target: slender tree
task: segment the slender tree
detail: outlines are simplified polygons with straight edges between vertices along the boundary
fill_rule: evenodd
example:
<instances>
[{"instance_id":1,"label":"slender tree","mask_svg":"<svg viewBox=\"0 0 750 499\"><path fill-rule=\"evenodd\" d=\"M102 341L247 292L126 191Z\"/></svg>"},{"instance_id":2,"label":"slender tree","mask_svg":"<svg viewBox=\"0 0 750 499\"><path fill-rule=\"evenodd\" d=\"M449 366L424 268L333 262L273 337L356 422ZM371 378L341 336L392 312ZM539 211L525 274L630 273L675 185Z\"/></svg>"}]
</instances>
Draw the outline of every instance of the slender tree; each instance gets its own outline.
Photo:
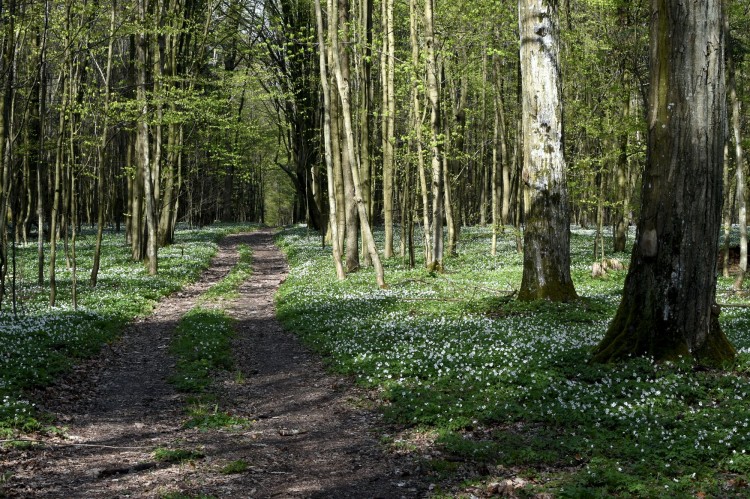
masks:
<instances>
[{"instance_id":1,"label":"slender tree","mask_svg":"<svg viewBox=\"0 0 750 499\"><path fill-rule=\"evenodd\" d=\"M147 68L148 38L146 34L146 24L147 0L138 0L137 4L138 12L138 19L141 24L136 35L136 89L139 115L137 119L136 136L137 161L143 180L143 192L147 234L146 253L149 274L154 275L158 272L157 249L156 201L154 179L150 154L150 138L148 122L147 79Z\"/></svg>"},{"instance_id":2,"label":"slender tree","mask_svg":"<svg viewBox=\"0 0 750 499\"><path fill-rule=\"evenodd\" d=\"M320 0L315 0L315 10L318 35L320 68L324 110L324 152L326 167L329 207L329 223L331 231L332 249L336 272L339 279L345 279L345 274L342 263L338 232L336 195L335 194L332 152L330 100L331 93L327 68L326 58L323 17Z\"/></svg>"},{"instance_id":3,"label":"slender tree","mask_svg":"<svg viewBox=\"0 0 750 499\"><path fill-rule=\"evenodd\" d=\"M424 15L424 31L427 80L426 91L430 104L430 122L432 134L430 145L432 153L432 217L431 224L432 242L431 247L432 253L428 268L434 271L443 269L444 246L443 233L444 209L444 180L442 160L443 153L440 136L442 131L440 121L441 110L439 94L437 58L435 48L434 17L434 0L425 0Z\"/></svg>"},{"instance_id":4,"label":"slender tree","mask_svg":"<svg viewBox=\"0 0 750 499\"><path fill-rule=\"evenodd\" d=\"M92 268L90 278L90 286L96 287L101 257L101 246L105 221L105 203L106 183L105 172L109 134L110 85L111 80L114 46L114 35L116 23L117 4L116 0L111 0L111 4L108 47L107 52L106 68L101 76L103 85L103 120L100 143L97 149L97 231Z\"/></svg>"},{"instance_id":5,"label":"slender tree","mask_svg":"<svg viewBox=\"0 0 750 499\"><path fill-rule=\"evenodd\" d=\"M383 268L380 259L370 227L367 208L362 197L361 188L361 182L354 141L354 134L350 101L350 88L347 68L342 67L341 49L339 48L338 31L342 25L330 30L331 36L331 44L334 48L333 52L334 70L341 103L341 111L344 128L344 134L345 154L348 161L355 191L355 199L363 235L363 242L371 258L375 271L377 284L381 287L386 287ZM330 19L339 19L338 9L348 10L348 0L334 0Z\"/></svg>"},{"instance_id":6,"label":"slender tree","mask_svg":"<svg viewBox=\"0 0 750 499\"><path fill-rule=\"evenodd\" d=\"M384 257L389 258L393 256L393 201L395 166L394 142L395 138L395 86L394 82L395 62L395 42L393 22L393 0L383 0L382 5L383 29L383 55L381 59L383 63L383 87L382 91L383 95L382 145L383 151L383 198L385 233Z\"/></svg>"}]
</instances>

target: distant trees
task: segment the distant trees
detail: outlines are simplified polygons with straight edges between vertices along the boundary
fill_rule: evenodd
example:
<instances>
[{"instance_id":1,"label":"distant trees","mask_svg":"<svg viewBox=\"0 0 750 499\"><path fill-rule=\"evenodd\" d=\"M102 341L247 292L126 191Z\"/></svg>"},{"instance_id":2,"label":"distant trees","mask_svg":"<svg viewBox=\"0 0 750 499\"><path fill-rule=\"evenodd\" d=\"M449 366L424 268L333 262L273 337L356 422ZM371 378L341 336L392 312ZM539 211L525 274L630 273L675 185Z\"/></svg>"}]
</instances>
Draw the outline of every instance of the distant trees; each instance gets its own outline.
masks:
<instances>
[{"instance_id":1,"label":"distant trees","mask_svg":"<svg viewBox=\"0 0 750 499\"><path fill-rule=\"evenodd\" d=\"M36 232L39 284L50 283L50 301L54 303L58 265L75 266L73 230L97 226L98 254L106 225L122 228L133 258L158 269L158 248L171 243L178 220L200 225L221 219L302 221L324 232L341 262L338 275L374 265L379 285L385 284L379 259L398 257L415 266L416 227L421 228L424 266L443 271L461 251L461 226L492 223L494 253L504 233L515 235L515 248L524 253L525 268L519 297L570 300L576 295L569 272L569 223L598 230L591 260L628 248L629 226L641 213L637 192L643 189L640 172L646 164L650 9L647 1L538 0L449 2L441 0L330 0L164 0L65 2L6 0L0 6L0 235L0 298L9 269L9 243L23 243ZM739 221L747 192L742 137L746 124L747 64L743 49L749 24L743 2L731 4L729 34L738 40L729 56L733 135L726 166L727 191L735 201L726 205L726 223ZM369 227L384 224L385 240L376 244ZM90 269L89 285L96 285L102 257ZM605 227L611 227L614 245L605 244ZM738 267L746 269L746 250Z\"/></svg>"},{"instance_id":2,"label":"distant trees","mask_svg":"<svg viewBox=\"0 0 750 499\"><path fill-rule=\"evenodd\" d=\"M262 219L264 164L271 163L275 148L269 138L273 123L262 102L247 91L259 85L252 77L259 61L252 55L253 36L237 21L250 22L253 10L247 3L231 2L221 5L201 0L142 0L132 5L126 2L21 2L14 0L0 3L0 255L0 305L10 266L8 249L13 244L26 244L29 233L36 233L38 246L37 283L49 283L50 303L56 303L57 266L62 262L69 268L76 270L76 236L85 225L97 226L96 253L89 283L96 286L101 263L101 237L107 223L122 228L135 260L148 259L151 272L157 272L157 247L171 243L177 219L202 224L221 218L223 211L232 212L232 218ZM227 18L236 21L224 28Z\"/></svg>"}]
</instances>

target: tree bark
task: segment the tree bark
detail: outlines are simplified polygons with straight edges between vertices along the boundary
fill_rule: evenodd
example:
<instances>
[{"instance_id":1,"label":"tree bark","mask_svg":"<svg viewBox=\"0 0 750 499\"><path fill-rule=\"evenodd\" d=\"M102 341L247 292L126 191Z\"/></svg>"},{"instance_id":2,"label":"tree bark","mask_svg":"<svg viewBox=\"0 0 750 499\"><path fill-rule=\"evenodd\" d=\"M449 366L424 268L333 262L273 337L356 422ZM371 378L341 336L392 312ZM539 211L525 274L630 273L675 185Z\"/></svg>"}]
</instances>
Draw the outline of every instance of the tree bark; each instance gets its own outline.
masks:
<instances>
[{"instance_id":1,"label":"tree bark","mask_svg":"<svg viewBox=\"0 0 750 499\"><path fill-rule=\"evenodd\" d=\"M615 361L633 355L648 355L658 360L672 360L690 355L702 363L717 365L733 359L736 352L721 330L718 322L719 308L715 303L716 269L722 198L722 162L726 125L726 101L721 0L651 0L650 87L648 125L648 156L642 184L642 208L621 303L604 339L595 351L594 360L602 362Z\"/></svg>"},{"instance_id":2,"label":"tree bark","mask_svg":"<svg viewBox=\"0 0 750 499\"><path fill-rule=\"evenodd\" d=\"M148 39L145 33L141 31L136 36L136 89L139 114L136 125L137 141L137 161L140 165L143 178L143 192L147 234L146 253L149 275L155 275L158 271L158 263L157 258L158 248L157 239L155 190L150 153L150 142L148 120L148 106L146 90L146 67L148 47ZM138 15L140 23L142 23L141 30L145 30L146 14L146 0L138 0Z\"/></svg>"},{"instance_id":3,"label":"tree bark","mask_svg":"<svg viewBox=\"0 0 750 499\"><path fill-rule=\"evenodd\" d=\"M394 83L395 61L395 44L393 24L393 0L383 0L383 9L384 19L383 34L384 56L385 64L383 68L383 138L382 142L383 152L383 200L385 236L384 258L391 258L393 254L393 199L395 164L394 145L395 135L395 92Z\"/></svg>"},{"instance_id":4,"label":"tree bark","mask_svg":"<svg viewBox=\"0 0 750 499\"><path fill-rule=\"evenodd\" d=\"M329 223L331 231L332 250L337 277L341 280L345 279L345 274L341 258L341 252L339 244L337 216L337 207L334 183L333 162L332 158L331 119L330 106L331 94L328 77L322 12L320 0L315 0L315 11L318 35L320 72L323 95L324 129L324 151L326 166L329 208Z\"/></svg>"},{"instance_id":5,"label":"tree bark","mask_svg":"<svg viewBox=\"0 0 750 499\"><path fill-rule=\"evenodd\" d=\"M747 269L748 255L747 212L746 206L747 196L744 154L741 131L741 115L740 102L737 95L734 59L731 47L726 50L727 91L731 108L731 121L732 137L734 144L736 171L736 201L738 216L738 224L740 239L740 250L739 269L732 288L736 291L741 290ZM729 26L728 15L724 17L724 31L726 39L729 40Z\"/></svg>"},{"instance_id":6,"label":"tree bark","mask_svg":"<svg viewBox=\"0 0 750 499\"><path fill-rule=\"evenodd\" d=\"M358 210L360 222L364 239L363 243L366 247L371 258L375 271L377 284L382 288L386 287L383 269L371 230L368 217L367 208L362 197L359 167L356 158L350 101L350 91L347 71L342 66L341 50L339 50L338 35L338 29L331 29L331 43L334 48L333 52L334 68L341 104L341 109L344 126L345 150L353 180L355 191L355 199ZM339 19L337 9L348 10L348 0L333 0L333 6L332 19Z\"/></svg>"},{"instance_id":7,"label":"tree bark","mask_svg":"<svg viewBox=\"0 0 750 499\"><path fill-rule=\"evenodd\" d=\"M435 41L433 21L434 17L433 0L425 0L424 18L427 84L426 90L430 105L430 121L432 133L430 148L432 152L432 257L427 267L432 271L442 271L444 254L443 225L443 197L444 193L442 155L442 148L440 138L441 129L440 122L440 105L437 75L438 68L434 45Z\"/></svg>"},{"instance_id":8,"label":"tree bark","mask_svg":"<svg viewBox=\"0 0 750 499\"><path fill-rule=\"evenodd\" d=\"M102 133L97 152L97 230L92 269L90 277L90 285L94 288L97 284L98 274L100 265L101 247L105 218L105 165L107 158L108 137L110 97L110 86L112 66L117 3L116 0L112 0L110 17L109 36L106 67L103 84L104 100Z\"/></svg>"},{"instance_id":9,"label":"tree bark","mask_svg":"<svg viewBox=\"0 0 750 499\"><path fill-rule=\"evenodd\" d=\"M417 0L410 0L410 33L412 76L412 101L416 148L418 170L422 205L425 264L429 265L432 260L432 252L430 234L430 218L429 195L426 178L422 140L422 127L424 120L421 105L420 89L422 85L422 78L420 70L419 49L417 26Z\"/></svg>"},{"instance_id":10,"label":"tree bark","mask_svg":"<svg viewBox=\"0 0 750 499\"><path fill-rule=\"evenodd\" d=\"M562 98L558 51L558 15L556 2L548 0L519 0L519 17L521 44L520 55L523 91L523 180L526 194L525 199L524 266L519 299L527 301L538 299L557 301L569 301L577 297L570 274L569 227L569 210L566 183L566 167L563 153Z\"/></svg>"}]
</instances>

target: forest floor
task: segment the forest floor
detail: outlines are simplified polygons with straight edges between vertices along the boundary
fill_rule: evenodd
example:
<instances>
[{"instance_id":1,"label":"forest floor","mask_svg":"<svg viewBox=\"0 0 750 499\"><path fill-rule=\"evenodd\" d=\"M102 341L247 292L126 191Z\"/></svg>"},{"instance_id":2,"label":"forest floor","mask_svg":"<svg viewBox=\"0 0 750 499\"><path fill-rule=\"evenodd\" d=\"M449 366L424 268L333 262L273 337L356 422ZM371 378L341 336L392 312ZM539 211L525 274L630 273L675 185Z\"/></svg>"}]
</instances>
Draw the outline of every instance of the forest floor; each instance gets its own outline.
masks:
<instances>
[{"instance_id":1,"label":"forest floor","mask_svg":"<svg viewBox=\"0 0 750 499\"><path fill-rule=\"evenodd\" d=\"M266 229L225 237L211 266L196 283L160 302L153 314L132 324L118 342L53 385L33 395L38 408L53 415L55 426L64 430L37 437L37 442L2 450L0 455L1 497L164 497L421 497L427 494L427 484L419 479L418 464L409 457L385 451L380 439L391 430L373 409L367 392L355 387L349 379L326 373L320 358L301 345L295 336L282 328L275 318L274 294L288 272L285 259L273 241L272 231ZM220 304L235 321L237 335L233 344L235 370L222 376L211 389L219 406L252 421L249 425L231 428L189 428L184 425L189 396L179 392L168 381L176 364L169 347L174 328L208 288L222 279L238 261L238 246L244 244L252 249L252 276L239 287L239 298ZM158 449L186 455L187 459L158 460ZM233 463L242 464L233 472Z\"/></svg>"}]
</instances>

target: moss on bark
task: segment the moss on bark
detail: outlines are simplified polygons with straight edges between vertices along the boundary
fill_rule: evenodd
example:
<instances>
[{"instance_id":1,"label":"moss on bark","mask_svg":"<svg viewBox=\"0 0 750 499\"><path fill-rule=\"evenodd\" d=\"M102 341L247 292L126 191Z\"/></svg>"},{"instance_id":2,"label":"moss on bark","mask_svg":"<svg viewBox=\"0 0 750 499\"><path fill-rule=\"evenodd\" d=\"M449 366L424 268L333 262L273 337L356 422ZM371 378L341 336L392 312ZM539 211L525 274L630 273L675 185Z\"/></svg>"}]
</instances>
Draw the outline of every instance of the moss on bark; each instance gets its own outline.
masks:
<instances>
[{"instance_id":1,"label":"moss on bark","mask_svg":"<svg viewBox=\"0 0 750 499\"><path fill-rule=\"evenodd\" d=\"M604 338L594 351L592 362L607 363L620 361L636 356L651 356L658 362L673 361L686 357L691 357L697 362L714 367L723 367L733 362L736 354L735 350L721 329L718 320L718 314L712 314L711 329L702 345L691 352L687 339L688 334L679 334L662 321L655 313L653 293L649 292L643 301L627 300L622 303Z\"/></svg>"}]
</instances>

